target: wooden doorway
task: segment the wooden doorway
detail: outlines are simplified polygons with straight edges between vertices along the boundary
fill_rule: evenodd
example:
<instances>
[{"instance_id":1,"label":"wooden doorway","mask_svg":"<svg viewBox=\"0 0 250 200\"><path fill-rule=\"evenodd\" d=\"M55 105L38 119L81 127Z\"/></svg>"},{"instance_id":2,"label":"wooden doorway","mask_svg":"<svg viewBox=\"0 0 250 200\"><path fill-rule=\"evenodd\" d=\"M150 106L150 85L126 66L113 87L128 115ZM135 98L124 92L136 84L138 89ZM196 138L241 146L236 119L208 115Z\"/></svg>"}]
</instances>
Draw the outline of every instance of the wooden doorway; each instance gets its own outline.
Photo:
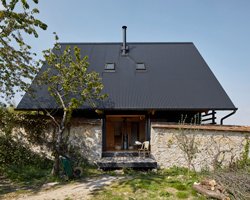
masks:
<instances>
[{"instance_id":1,"label":"wooden doorway","mask_svg":"<svg viewBox=\"0 0 250 200\"><path fill-rule=\"evenodd\" d=\"M105 140L106 142L104 151L131 151L136 150L135 141L139 141L141 142L145 141L146 137L146 122L145 115L107 115L106 118L106 138Z\"/></svg>"}]
</instances>

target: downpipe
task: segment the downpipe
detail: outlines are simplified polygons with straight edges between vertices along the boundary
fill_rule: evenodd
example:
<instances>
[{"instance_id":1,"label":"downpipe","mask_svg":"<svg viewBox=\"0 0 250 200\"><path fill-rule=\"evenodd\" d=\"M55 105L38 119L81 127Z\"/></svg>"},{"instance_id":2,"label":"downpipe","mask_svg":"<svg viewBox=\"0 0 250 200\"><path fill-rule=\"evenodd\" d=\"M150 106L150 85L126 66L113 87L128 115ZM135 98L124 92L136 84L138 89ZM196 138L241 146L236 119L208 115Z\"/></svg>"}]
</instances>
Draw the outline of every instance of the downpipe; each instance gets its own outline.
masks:
<instances>
[{"instance_id":1,"label":"downpipe","mask_svg":"<svg viewBox=\"0 0 250 200\"><path fill-rule=\"evenodd\" d=\"M221 125L223 125L223 121L227 118L231 116L236 113L237 109L235 111L234 109L232 113L230 113L222 118L221 117L220 124Z\"/></svg>"}]
</instances>

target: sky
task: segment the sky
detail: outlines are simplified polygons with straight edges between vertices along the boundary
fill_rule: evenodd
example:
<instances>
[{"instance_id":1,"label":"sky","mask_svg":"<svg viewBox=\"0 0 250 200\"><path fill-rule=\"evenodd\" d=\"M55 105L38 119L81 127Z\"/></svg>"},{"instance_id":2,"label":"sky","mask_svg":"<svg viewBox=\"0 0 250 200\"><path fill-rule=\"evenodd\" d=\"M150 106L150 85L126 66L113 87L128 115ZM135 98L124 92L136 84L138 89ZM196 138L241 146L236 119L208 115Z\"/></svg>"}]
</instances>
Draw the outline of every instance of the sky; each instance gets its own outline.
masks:
<instances>
[{"instance_id":1,"label":"sky","mask_svg":"<svg viewBox=\"0 0 250 200\"><path fill-rule=\"evenodd\" d=\"M54 0L40 0L38 6L40 13L38 18L48 25L47 31L39 31L39 39L28 38L28 43L32 45L34 50L38 53L45 49L52 48L53 44L53 31L58 34L61 42L122 42L122 32L121 27L126 24L127 28L127 42L193 42L225 90L235 105L238 109L237 113L226 120L224 124L241 125L250 125L250 85L249 81L250 71L250 2L249 0L183 0L128 0L124 1L120 0ZM219 118L230 112L224 112L218 115ZM20 102L20 97L16 97L16 103Z\"/></svg>"}]
</instances>

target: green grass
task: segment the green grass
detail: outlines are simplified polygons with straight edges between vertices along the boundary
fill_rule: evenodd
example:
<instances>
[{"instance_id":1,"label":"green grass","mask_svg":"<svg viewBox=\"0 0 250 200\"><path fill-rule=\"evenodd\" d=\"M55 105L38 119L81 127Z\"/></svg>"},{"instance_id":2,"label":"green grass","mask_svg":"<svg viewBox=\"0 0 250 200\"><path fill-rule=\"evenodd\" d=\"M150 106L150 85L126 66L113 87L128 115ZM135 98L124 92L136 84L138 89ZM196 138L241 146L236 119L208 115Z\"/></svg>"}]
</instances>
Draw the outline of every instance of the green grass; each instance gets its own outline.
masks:
<instances>
[{"instance_id":1,"label":"green grass","mask_svg":"<svg viewBox=\"0 0 250 200\"><path fill-rule=\"evenodd\" d=\"M126 178L94 193L93 199L108 200L121 200L159 199L167 199L171 200L180 199L196 199L194 200L202 199L192 188L193 182L199 180L201 176L192 172L188 172L186 169L174 167L174 168L164 170L160 170L156 172L148 171L135 171L131 169L124 169L122 175L126 177ZM58 181L59 182L63 181L55 178L50 175L51 170L51 166L46 168L30 165L32 166L22 166L24 167L12 166L4 169L4 175L19 187L18 191L27 191L27 187L33 190L37 189L45 183ZM117 176L121 176L121 172L117 175L115 171L105 172L98 170L93 166L85 164L83 167L83 177L91 177L106 174ZM0 188L0 196L12 191L10 189ZM16 189L12 189L13 192Z\"/></svg>"},{"instance_id":2,"label":"green grass","mask_svg":"<svg viewBox=\"0 0 250 200\"><path fill-rule=\"evenodd\" d=\"M176 193L176 196L180 199L187 199L189 197L189 193L181 191L180 191Z\"/></svg>"},{"instance_id":3,"label":"green grass","mask_svg":"<svg viewBox=\"0 0 250 200\"><path fill-rule=\"evenodd\" d=\"M40 168L36 166L10 166L4 169L6 170L4 172L5 176L15 182L25 182L32 183L38 180L41 180L49 176L51 169L46 169Z\"/></svg>"},{"instance_id":4,"label":"green grass","mask_svg":"<svg viewBox=\"0 0 250 200\"><path fill-rule=\"evenodd\" d=\"M3 181L6 183L0 187L0 195L3 194L15 191L24 191L28 189L34 189L38 188L44 184L45 183L58 181L58 178L56 178L50 175L51 169L52 168L40 168L37 166L32 166L29 165L25 166L9 166L1 169L1 170L2 177L4 177Z\"/></svg>"},{"instance_id":5,"label":"green grass","mask_svg":"<svg viewBox=\"0 0 250 200\"><path fill-rule=\"evenodd\" d=\"M89 163L85 163L81 165L79 166L81 166L83 170L82 177L90 177L97 176L103 174L103 172L97 169L97 167L93 165L87 164Z\"/></svg>"},{"instance_id":6,"label":"green grass","mask_svg":"<svg viewBox=\"0 0 250 200\"><path fill-rule=\"evenodd\" d=\"M103 190L95 192L93 198L93 199L108 200L113 200L120 199L118 200L147 199L168 199L172 200L177 199L200 199L192 188L193 181L199 181L199 176L193 172L189 172L183 168L177 168L175 167L170 169L164 170L160 170L157 172L142 172L130 170L125 170L126 179L120 182L107 187Z\"/></svg>"},{"instance_id":7,"label":"green grass","mask_svg":"<svg viewBox=\"0 0 250 200\"><path fill-rule=\"evenodd\" d=\"M173 184L170 186L180 191L182 191L187 190L187 186L180 183L175 183L177 184Z\"/></svg>"}]
</instances>

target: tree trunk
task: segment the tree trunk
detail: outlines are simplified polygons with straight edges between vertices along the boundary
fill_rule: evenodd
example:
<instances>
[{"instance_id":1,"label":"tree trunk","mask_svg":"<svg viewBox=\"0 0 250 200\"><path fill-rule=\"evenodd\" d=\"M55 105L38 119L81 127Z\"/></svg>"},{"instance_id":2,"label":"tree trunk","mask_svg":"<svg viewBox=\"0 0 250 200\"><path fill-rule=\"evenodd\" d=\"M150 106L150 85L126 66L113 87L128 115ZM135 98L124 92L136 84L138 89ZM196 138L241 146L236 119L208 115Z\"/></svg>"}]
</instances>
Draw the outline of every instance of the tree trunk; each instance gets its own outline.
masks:
<instances>
[{"instance_id":1,"label":"tree trunk","mask_svg":"<svg viewBox=\"0 0 250 200\"><path fill-rule=\"evenodd\" d=\"M193 188L193 189L200 193L201 194L205 195L209 197L211 197L215 199L222 200L229 200L231 199L222 193L217 191L215 191L209 190L205 188L202 187L202 185L195 185L194 183Z\"/></svg>"},{"instance_id":2,"label":"tree trunk","mask_svg":"<svg viewBox=\"0 0 250 200\"><path fill-rule=\"evenodd\" d=\"M60 167L60 161L59 156L62 155L61 149L62 137L63 132L62 129L59 129L58 133L57 131L57 138L55 144L54 158L54 162L52 171L52 175L57 176L59 175Z\"/></svg>"},{"instance_id":3,"label":"tree trunk","mask_svg":"<svg viewBox=\"0 0 250 200\"><path fill-rule=\"evenodd\" d=\"M65 127L66 117L67 113L68 112L64 111L63 117L61 121L59 129L56 135L55 152L55 158L53 167L52 172L52 173L54 176L58 176L59 175L60 165L60 161L59 156L62 155L63 155L62 148L62 144L63 134Z\"/></svg>"},{"instance_id":4,"label":"tree trunk","mask_svg":"<svg viewBox=\"0 0 250 200\"><path fill-rule=\"evenodd\" d=\"M52 175L55 176L59 176L60 166L60 165L59 155L56 151L55 156L52 172Z\"/></svg>"}]
</instances>

